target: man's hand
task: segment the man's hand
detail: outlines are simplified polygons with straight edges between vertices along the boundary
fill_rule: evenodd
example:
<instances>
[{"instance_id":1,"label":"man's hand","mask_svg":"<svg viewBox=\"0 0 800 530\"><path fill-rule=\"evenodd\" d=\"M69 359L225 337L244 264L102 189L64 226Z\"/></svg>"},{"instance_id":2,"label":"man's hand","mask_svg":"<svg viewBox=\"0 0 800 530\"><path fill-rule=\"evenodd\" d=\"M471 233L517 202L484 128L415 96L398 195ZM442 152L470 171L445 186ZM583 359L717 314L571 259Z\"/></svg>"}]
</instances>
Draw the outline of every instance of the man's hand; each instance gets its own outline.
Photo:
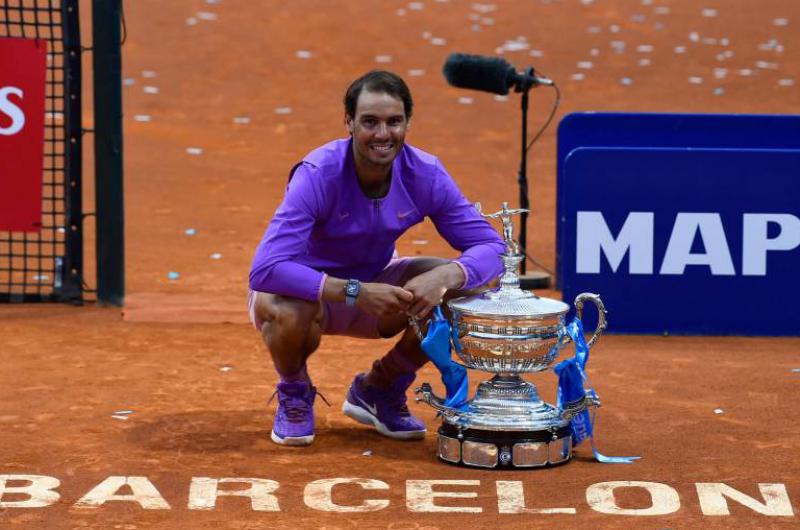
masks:
<instances>
[{"instance_id":1,"label":"man's hand","mask_svg":"<svg viewBox=\"0 0 800 530\"><path fill-rule=\"evenodd\" d=\"M379 317L406 313L414 299L413 293L403 288L381 283L362 283L360 292L356 300L356 305L365 312Z\"/></svg>"},{"instance_id":2,"label":"man's hand","mask_svg":"<svg viewBox=\"0 0 800 530\"><path fill-rule=\"evenodd\" d=\"M430 270L411 279L404 285L404 289L413 293L413 303L408 311L409 316L419 319L423 318L437 305L441 304L447 290L460 287L465 281L463 270L456 263L450 263Z\"/></svg>"}]
</instances>

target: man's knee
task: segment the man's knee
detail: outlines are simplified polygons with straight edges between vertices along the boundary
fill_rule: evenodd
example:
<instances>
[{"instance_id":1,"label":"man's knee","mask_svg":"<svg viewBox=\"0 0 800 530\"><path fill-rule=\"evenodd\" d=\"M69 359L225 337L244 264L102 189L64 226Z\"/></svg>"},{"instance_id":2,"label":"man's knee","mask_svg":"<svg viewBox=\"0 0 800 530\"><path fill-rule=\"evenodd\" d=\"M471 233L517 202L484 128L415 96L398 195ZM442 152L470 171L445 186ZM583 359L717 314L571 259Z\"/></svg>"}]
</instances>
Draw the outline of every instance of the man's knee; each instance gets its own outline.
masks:
<instances>
[{"instance_id":1,"label":"man's knee","mask_svg":"<svg viewBox=\"0 0 800 530\"><path fill-rule=\"evenodd\" d=\"M322 316L322 308L319 302L311 302L304 300L267 293L258 293L255 307L257 316L264 324L262 332L268 327L271 332L306 331L313 324L319 324Z\"/></svg>"}]
</instances>

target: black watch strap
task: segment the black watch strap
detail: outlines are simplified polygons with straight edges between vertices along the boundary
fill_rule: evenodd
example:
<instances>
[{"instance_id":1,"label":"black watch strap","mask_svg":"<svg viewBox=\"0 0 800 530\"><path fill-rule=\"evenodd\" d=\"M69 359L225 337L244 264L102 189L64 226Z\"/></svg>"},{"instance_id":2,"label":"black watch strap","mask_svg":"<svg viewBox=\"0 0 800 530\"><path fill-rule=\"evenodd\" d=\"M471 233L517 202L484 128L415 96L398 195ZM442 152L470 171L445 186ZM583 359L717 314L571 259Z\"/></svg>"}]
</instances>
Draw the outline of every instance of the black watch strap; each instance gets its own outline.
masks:
<instances>
[{"instance_id":1,"label":"black watch strap","mask_svg":"<svg viewBox=\"0 0 800 530\"><path fill-rule=\"evenodd\" d=\"M360 292L360 288L361 286L359 281L355 279L351 279L346 282L345 288L345 301L347 306L354 306L357 298Z\"/></svg>"}]
</instances>

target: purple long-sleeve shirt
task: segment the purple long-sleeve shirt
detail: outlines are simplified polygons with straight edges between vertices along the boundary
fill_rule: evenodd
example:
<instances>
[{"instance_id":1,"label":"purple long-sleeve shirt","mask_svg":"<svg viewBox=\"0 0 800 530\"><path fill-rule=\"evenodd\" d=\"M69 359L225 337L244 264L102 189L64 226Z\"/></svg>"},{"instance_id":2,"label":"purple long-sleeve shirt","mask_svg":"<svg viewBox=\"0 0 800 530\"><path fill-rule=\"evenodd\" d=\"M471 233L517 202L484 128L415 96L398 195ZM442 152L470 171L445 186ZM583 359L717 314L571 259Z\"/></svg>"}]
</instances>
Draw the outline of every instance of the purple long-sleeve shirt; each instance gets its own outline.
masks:
<instances>
[{"instance_id":1,"label":"purple long-sleeve shirt","mask_svg":"<svg viewBox=\"0 0 800 530\"><path fill-rule=\"evenodd\" d=\"M500 255L506 247L499 235L466 199L436 157L406 144L393 162L390 190L385 197L376 199L366 197L359 186L352 154L352 141L348 138L331 142L309 153L296 168L286 189L286 193L257 248L251 270L250 289L313 301L320 300L326 274L338 278L370 281L387 265L395 252L395 242L405 231L429 216L438 231L451 246L462 253L455 261L463 268L466 278L463 288L472 288L485 284L499 275L503 269Z\"/></svg>"}]
</instances>

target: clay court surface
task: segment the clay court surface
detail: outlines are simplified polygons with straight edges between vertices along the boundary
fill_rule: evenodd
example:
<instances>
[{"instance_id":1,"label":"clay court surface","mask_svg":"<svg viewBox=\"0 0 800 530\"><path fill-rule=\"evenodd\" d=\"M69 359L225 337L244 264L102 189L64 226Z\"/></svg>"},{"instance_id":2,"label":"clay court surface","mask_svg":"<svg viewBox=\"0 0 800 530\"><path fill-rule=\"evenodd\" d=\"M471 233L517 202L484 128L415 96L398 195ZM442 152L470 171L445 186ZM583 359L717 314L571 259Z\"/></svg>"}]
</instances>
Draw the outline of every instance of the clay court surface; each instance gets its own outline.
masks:
<instances>
[{"instance_id":1,"label":"clay court surface","mask_svg":"<svg viewBox=\"0 0 800 530\"><path fill-rule=\"evenodd\" d=\"M282 196L288 169L309 150L344 133L340 98L350 79L380 66L405 75L416 100L409 143L438 154L468 197L494 209L503 201L517 202L518 98L496 101L492 95L449 88L439 72L445 57L453 50L490 55L509 41L502 55L519 67L534 65L560 84L563 100L556 119L579 110L750 113L800 113L800 5L794 0L610 0L533 0L479 4L460 0L411 2L377 1L136 0L124 2L128 36L123 52L125 118L127 303L125 309L12 304L0 307L0 458L3 475L45 475L59 480L57 501L41 508L0 508L0 527L34 529L77 528L128 529L295 528L424 530L462 528L788 528L800 525L800 427L796 411L800 376L800 339L607 335L593 350L588 372L602 399L597 443L605 454L642 456L633 466L595 463L587 441L568 465L536 471L485 471L448 466L436 460L433 409L412 403L412 410L428 421L429 434L423 442L390 441L346 418L339 410L349 381L392 343L327 337L309 363L311 376L332 407L317 400L317 440L310 448L281 448L269 440L275 403L266 404L278 381L259 336L246 321L247 273L253 251ZM532 212L528 246L545 267L554 268L555 124L529 154ZM200 477L271 479L270 510L254 510L247 497L221 496L212 510L193 509L189 486ZM771 516L729 499L730 515L709 515L696 490L701 483L724 483L774 510ZM399 243L400 254L454 256L429 223L414 228ZM114 477L141 477L135 500L79 501L97 486L114 483ZM613 481L654 483L649 491L676 491L652 499L642 487L617 487L613 515L587 500L587 492ZM526 513L500 513L496 482L522 482ZM413 495L415 481L463 481L431 488L468 496L434 499L438 512ZM536 130L550 110L554 93L543 87L532 94L531 130ZM335 486L330 504L312 491L317 481L336 478L374 481ZM556 376L547 372L534 378L547 399L554 399ZM442 386L434 369L424 368L417 381ZM359 507L372 500L376 511L336 511L336 506ZM2 501L24 501L28 496L6 492ZM790 311L796 309L742 307L742 311ZM243 489L247 484L220 483L220 490ZM758 484L777 484L772 491L764 497ZM614 331L614 307L609 307L609 330ZM549 507L570 513L532 513ZM487 376L471 373L472 386ZM132 496L128 485L115 494Z\"/></svg>"}]
</instances>

